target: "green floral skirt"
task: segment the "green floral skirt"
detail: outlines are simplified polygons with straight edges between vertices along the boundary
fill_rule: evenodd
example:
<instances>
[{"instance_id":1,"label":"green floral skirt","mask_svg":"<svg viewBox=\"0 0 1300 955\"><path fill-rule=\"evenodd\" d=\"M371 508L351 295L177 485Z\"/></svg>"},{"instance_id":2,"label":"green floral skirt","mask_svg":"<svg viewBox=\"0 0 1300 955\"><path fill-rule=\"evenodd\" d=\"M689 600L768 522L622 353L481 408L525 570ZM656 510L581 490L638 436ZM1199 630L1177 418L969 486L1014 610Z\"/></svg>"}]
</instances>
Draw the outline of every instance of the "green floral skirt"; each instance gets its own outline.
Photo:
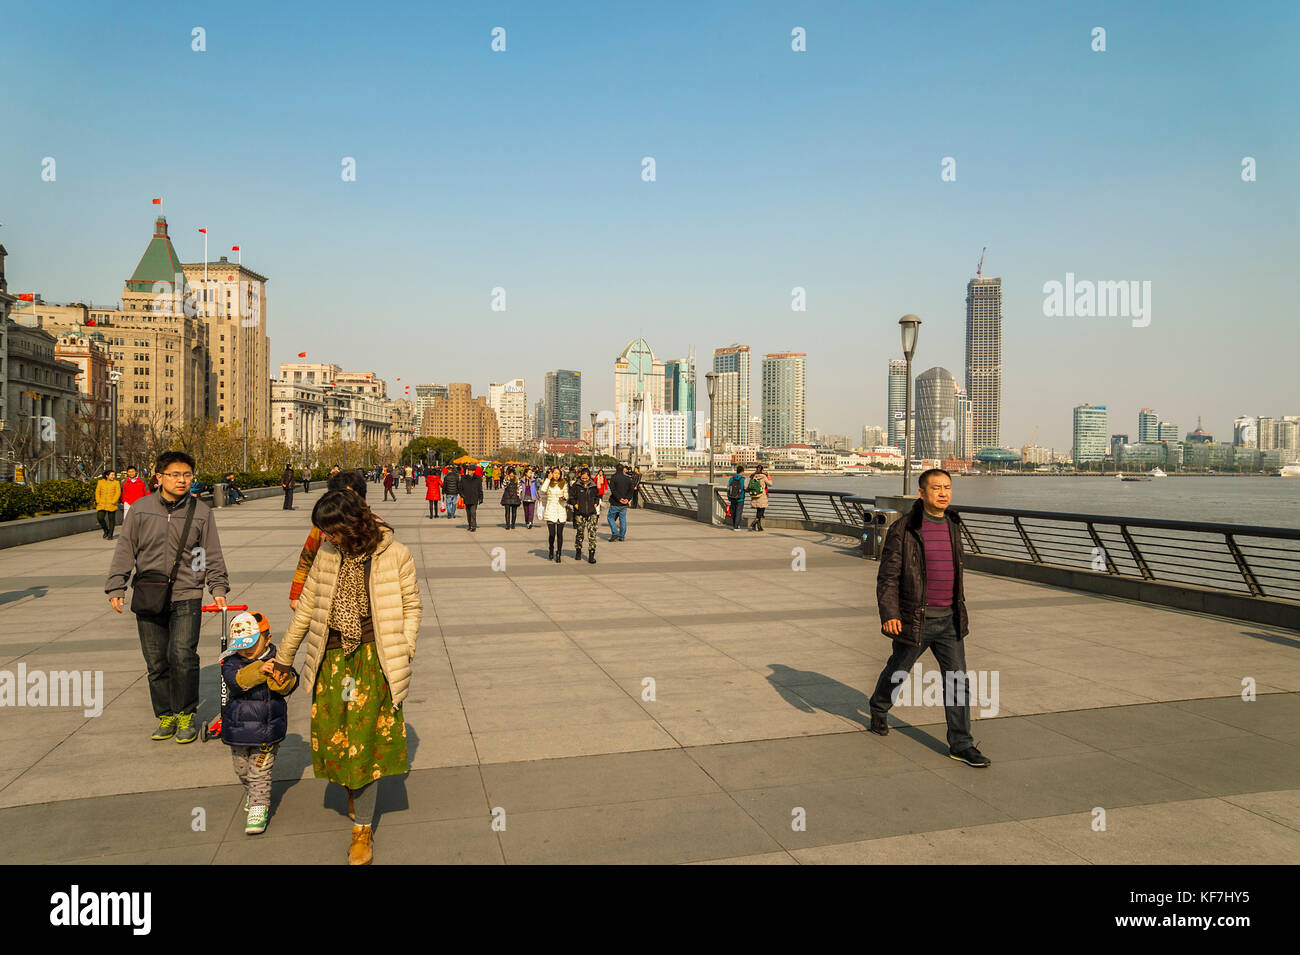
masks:
<instances>
[{"instance_id":1,"label":"green floral skirt","mask_svg":"<svg viewBox=\"0 0 1300 955\"><path fill-rule=\"evenodd\" d=\"M341 648L327 650L318 672L311 712L311 743L314 775L358 790L381 776L403 774L409 771L403 713L393 704L391 690L382 670L374 643L363 643L349 658Z\"/></svg>"}]
</instances>

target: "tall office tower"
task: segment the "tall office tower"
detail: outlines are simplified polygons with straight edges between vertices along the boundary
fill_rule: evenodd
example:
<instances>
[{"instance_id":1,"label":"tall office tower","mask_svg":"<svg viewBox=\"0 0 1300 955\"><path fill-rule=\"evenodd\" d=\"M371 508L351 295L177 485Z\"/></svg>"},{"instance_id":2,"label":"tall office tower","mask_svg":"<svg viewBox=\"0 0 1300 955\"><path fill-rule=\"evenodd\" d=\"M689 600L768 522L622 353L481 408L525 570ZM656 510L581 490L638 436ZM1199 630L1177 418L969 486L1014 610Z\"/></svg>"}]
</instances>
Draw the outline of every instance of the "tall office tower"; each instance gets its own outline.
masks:
<instances>
[{"instance_id":1,"label":"tall office tower","mask_svg":"<svg viewBox=\"0 0 1300 955\"><path fill-rule=\"evenodd\" d=\"M804 443L806 416L806 353L786 353L768 353L762 358L761 373L762 391L761 446L776 447Z\"/></svg>"},{"instance_id":2,"label":"tall office tower","mask_svg":"<svg viewBox=\"0 0 1300 955\"><path fill-rule=\"evenodd\" d=\"M431 383L415 386L416 400L415 423L416 433L419 434L422 425L424 414L431 409L438 398L446 398L448 394L447 386Z\"/></svg>"},{"instance_id":3,"label":"tall office tower","mask_svg":"<svg viewBox=\"0 0 1300 955\"><path fill-rule=\"evenodd\" d=\"M969 396L963 388L957 387L955 399L958 427L958 438L955 454L958 459L965 461L971 460L975 451L973 433L973 414L971 401Z\"/></svg>"},{"instance_id":4,"label":"tall office tower","mask_svg":"<svg viewBox=\"0 0 1300 955\"><path fill-rule=\"evenodd\" d=\"M737 439L734 421L725 421L722 412L722 408L734 408L739 404L740 376L738 372L728 372L716 373L715 395L713 402L714 410L711 420L712 427L716 429L716 434L711 434L710 439L715 452L722 450L727 443L738 445L743 443Z\"/></svg>"},{"instance_id":5,"label":"tall office tower","mask_svg":"<svg viewBox=\"0 0 1300 955\"><path fill-rule=\"evenodd\" d=\"M713 370L717 373L736 373L738 378L738 392L736 397L717 407L718 442L729 441L737 445L748 445L758 440L759 435L749 435L750 409L750 347L746 345L735 345L715 350L713 354Z\"/></svg>"},{"instance_id":6,"label":"tall office tower","mask_svg":"<svg viewBox=\"0 0 1300 955\"><path fill-rule=\"evenodd\" d=\"M1175 443L1179 442L1178 431L1178 427L1176 423L1164 421L1160 421L1157 428L1156 441L1164 443Z\"/></svg>"},{"instance_id":7,"label":"tall office tower","mask_svg":"<svg viewBox=\"0 0 1300 955\"><path fill-rule=\"evenodd\" d=\"M1272 450L1277 447L1275 437L1275 419L1270 416L1260 416L1257 420L1257 448L1261 451Z\"/></svg>"},{"instance_id":8,"label":"tall office tower","mask_svg":"<svg viewBox=\"0 0 1300 955\"><path fill-rule=\"evenodd\" d=\"M885 429L874 425L868 425L863 427L862 438L862 447L868 449L883 446L886 442L886 433Z\"/></svg>"},{"instance_id":9,"label":"tall office tower","mask_svg":"<svg viewBox=\"0 0 1300 955\"><path fill-rule=\"evenodd\" d=\"M198 316L208 327L209 349L211 354L210 413L219 424L242 423L252 437L268 437L271 429L270 413L271 403L269 361L270 345L267 306L266 277L222 256L216 261L184 264L184 279L196 294Z\"/></svg>"},{"instance_id":10,"label":"tall office tower","mask_svg":"<svg viewBox=\"0 0 1300 955\"><path fill-rule=\"evenodd\" d=\"M958 422L956 404L956 383L950 372L943 367L934 367L917 376L915 389L917 405L915 457L945 459L953 456L957 445Z\"/></svg>"},{"instance_id":11,"label":"tall office tower","mask_svg":"<svg viewBox=\"0 0 1300 955\"><path fill-rule=\"evenodd\" d=\"M1284 460L1288 462L1295 460L1296 453L1300 451L1300 416L1283 416L1275 423L1275 444L1278 449L1291 453L1284 455Z\"/></svg>"},{"instance_id":12,"label":"tall office tower","mask_svg":"<svg viewBox=\"0 0 1300 955\"><path fill-rule=\"evenodd\" d=\"M1104 460L1107 449L1107 410L1105 406L1095 406L1085 403L1073 409L1073 457L1075 464Z\"/></svg>"},{"instance_id":13,"label":"tall office tower","mask_svg":"<svg viewBox=\"0 0 1300 955\"><path fill-rule=\"evenodd\" d=\"M968 281L966 303L966 391L972 403L973 437L976 450L999 447L1002 386L1001 341L1002 335L1002 297L1001 278L976 278Z\"/></svg>"},{"instance_id":14,"label":"tall office tower","mask_svg":"<svg viewBox=\"0 0 1300 955\"><path fill-rule=\"evenodd\" d=\"M1138 444L1158 442L1158 435L1159 421L1157 413L1152 408L1142 408L1138 414Z\"/></svg>"},{"instance_id":15,"label":"tall office tower","mask_svg":"<svg viewBox=\"0 0 1300 955\"><path fill-rule=\"evenodd\" d=\"M448 387L448 397L439 400L425 416L423 423L423 434L430 437L445 437L454 439L472 456L483 458L495 455L500 445L498 425L496 415L487 405L485 396L472 397L469 383L451 383Z\"/></svg>"},{"instance_id":16,"label":"tall office tower","mask_svg":"<svg viewBox=\"0 0 1300 955\"><path fill-rule=\"evenodd\" d=\"M687 431L687 448L695 449L696 443L696 364L693 346L687 358L668 361L664 363L664 375L665 391L664 410L668 412L681 412L685 415Z\"/></svg>"},{"instance_id":17,"label":"tall office tower","mask_svg":"<svg viewBox=\"0 0 1300 955\"><path fill-rule=\"evenodd\" d=\"M907 362L902 359L890 359L889 364L888 393L888 445L902 449L904 436L903 423L906 408L907 386L906 376Z\"/></svg>"},{"instance_id":18,"label":"tall office tower","mask_svg":"<svg viewBox=\"0 0 1300 955\"><path fill-rule=\"evenodd\" d=\"M1249 416L1239 416L1234 419L1234 434L1233 445L1237 447L1253 447L1257 446L1258 436L1255 417Z\"/></svg>"},{"instance_id":19,"label":"tall office tower","mask_svg":"<svg viewBox=\"0 0 1300 955\"><path fill-rule=\"evenodd\" d=\"M533 434L536 439L550 439L550 435L547 429L547 414L545 396L536 402L534 414L534 430Z\"/></svg>"},{"instance_id":20,"label":"tall office tower","mask_svg":"<svg viewBox=\"0 0 1300 955\"><path fill-rule=\"evenodd\" d=\"M488 406L494 410L497 415L500 428L500 441L502 446L518 447L525 441L527 406L525 385L523 378L517 378L505 383L493 383L489 385Z\"/></svg>"},{"instance_id":21,"label":"tall office tower","mask_svg":"<svg viewBox=\"0 0 1300 955\"><path fill-rule=\"evenodd\" d=\"M650 426L650 414L665 411L666 374L667 370L664 362L656 358L654 351L643 337L629 342L614 361L614 383L615 441L619 446L649 449L653 437Z\"/></svg>"},{"instance_id":22,"label":"tall office tower","mask_svg":"<svg viewBox=\"0 0 1300 955\"><path fill-rule=\"evenodd\" d=\"M545 374L544 397L546 412L545 437L549 439L555 437L576 442L581 436L581 377L578 371L561 369Z\"/></svg>"}]
</instances>

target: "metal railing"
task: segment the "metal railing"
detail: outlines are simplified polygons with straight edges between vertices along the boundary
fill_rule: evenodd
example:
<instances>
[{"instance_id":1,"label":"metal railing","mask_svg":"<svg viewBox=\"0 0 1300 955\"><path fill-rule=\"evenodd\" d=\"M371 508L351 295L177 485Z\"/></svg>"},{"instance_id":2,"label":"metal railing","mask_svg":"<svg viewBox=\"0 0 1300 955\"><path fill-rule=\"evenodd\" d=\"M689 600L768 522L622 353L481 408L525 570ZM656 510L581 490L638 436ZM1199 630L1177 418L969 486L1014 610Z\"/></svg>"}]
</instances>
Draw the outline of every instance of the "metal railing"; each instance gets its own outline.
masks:
<instances>
[{"instance_id":1,"label":"metal railing","mask_svg":"<svg viewBox=\"0 0 1300 955\"><path fill-rule=\"evenodd\" d=\"M1003 560L1175 587L1209 589L1247 598L1300 603L1300 530L1295 529L958 505L966 554L994 573L1009 569L1009 565L996 566ZM868 515L877 526L880 518L875 499L835 491L770 489L766 518L815 530L828 530L864 539L864 554L878 557L878 549L865 547L867 536L879 543L878 532L866 531ZM648 502L694 518L698 513L697 485L643 483L640 490ZM727 506L724 486L713 486L718 514Z\"/></svg>"}]
</instances>

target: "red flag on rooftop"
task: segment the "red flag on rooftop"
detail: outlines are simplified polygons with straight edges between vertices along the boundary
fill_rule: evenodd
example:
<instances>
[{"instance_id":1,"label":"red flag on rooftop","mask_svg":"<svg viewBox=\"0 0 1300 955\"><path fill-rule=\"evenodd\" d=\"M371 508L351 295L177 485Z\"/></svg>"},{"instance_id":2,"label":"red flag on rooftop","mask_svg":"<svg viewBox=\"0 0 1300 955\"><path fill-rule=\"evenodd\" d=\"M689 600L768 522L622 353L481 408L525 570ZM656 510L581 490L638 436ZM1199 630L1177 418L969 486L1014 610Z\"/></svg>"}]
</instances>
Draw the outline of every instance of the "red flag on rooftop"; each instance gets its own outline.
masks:
<instances>
[{"instance_id":1,"label":"red flag on rooftop","mask_svg":"<svg viewBox=\"0 0 1300 955\"><path fill-rule=\"evenodd\" d=\"M305 351L304 352L300 352L297 357L301 358L305 358L307 354Z\"/></svg>"},{"instance_id":2,"label":"red flag on rooftop","mask_svg":"<svg viewBox=\"0 0 1300 955\"><path fill-rule=\"evenodd\" d=\"M160 205L162 201L161 198L155 198L152 200L152 204L159 205Z\"/></svg>"},{"instance_id":3,"label":"red flag on rooftop","mask_svg":"<svg viewBox=\"0 0 1300 955\"><path fill-rule=\"evenodd\" d=\"M87 318L84 324L87 326L96 326L96 319L92 318Z\"/></svg>"},{"instance_id":4,"label":"red flag on rooftop","mask_svg":"<svg viewBox=\"0 0 1300 955\"><path fill-rule=\"evenodd\" d=\"M33 302L34 304L35 297L34 293L22 293L18 295L18 299L24 301Z\"/></svg>"},{"instance_id":5,"label":"red flag on rooftop","mask_svg":"<svg viewBox=\"0 0 1300 955\"><path fill-rule=\"evenodd\" d=\"M200 228L199 227L198 232L205 234L207 233L207 229L205 228Z\"/></svg>"},{"instance_id":6,"label":"red flag on rooftop","mask_svg":"<svg viewBox=\"0 0 1300 955\"><path fill-rule=\"evenodd\" d=\"M234 251L240 251L240 246L236 245L237 246L232 246L231 250Z\"/></svg>"}]
</instances>

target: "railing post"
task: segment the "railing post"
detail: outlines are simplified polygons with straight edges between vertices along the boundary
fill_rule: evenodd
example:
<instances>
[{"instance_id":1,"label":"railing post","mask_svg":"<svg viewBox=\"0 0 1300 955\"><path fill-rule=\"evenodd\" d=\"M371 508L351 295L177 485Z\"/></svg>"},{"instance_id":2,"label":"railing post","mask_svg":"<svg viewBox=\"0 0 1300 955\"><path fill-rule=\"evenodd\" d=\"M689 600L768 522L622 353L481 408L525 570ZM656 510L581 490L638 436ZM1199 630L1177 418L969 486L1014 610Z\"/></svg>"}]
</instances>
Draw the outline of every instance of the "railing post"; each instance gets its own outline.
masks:
<instances>
[{"instance_id":1,"label":"railing post","mask_svg":"<svg viewBox=\"0 0 1300 955\"><path fill-rule=\"evenodd\" d=\"M1034 563L1042 563L1041 559L1033 545L1018 516L1012 519L1025 547Z\"/></svg>"},{"instance_id":2,"label":"railing post","mask_svg":"<svg viewBox=\"0 0 1300 955\"><path fill-rule=\"evenodd\" d=\"M1252 595L1261 597L1265 595L1262 587L1259 583L1241 551L1235 541L1233 534L1227 533L1225 537L1228 548L1248 589Z\"/></svg>"},{"instance_id":3,"label":"railing post","mask_svg":"<svg viewBox=\"0 0 1300 955\"><path fill-rule=\"evenodd\" d=\"M1100 537L1096 531L1093 522L1087 522L1086 526L1095 546L1101 553L1104 559L1108 574L1118 575L1119 571L1117 566L1114 562Z\"/></svg>"},{"instance_id":4,"label":"railing post","mask_svg":"<svg viewBox=\"0 0 1300 955\"><path fill-rule=\"evenodd\" d=\"M811 519L801 497L800 493L796 490L795 495L796 502L802 514L805 521L810 521Z\"/></svg>"},{"instance_id":5,"label":"railing post","mask_svg":"<svg viewBox=\"0 0 1300 955\"><path fill-rule=\"evenodd\" d=\"M1135 542L1129 533L1126 524L1120 524L1119 527L1121 534L1126 543L1143 579L1148 580L1154 580L1155 576L1147 565Z\"/></svg>"}]
</instances>

